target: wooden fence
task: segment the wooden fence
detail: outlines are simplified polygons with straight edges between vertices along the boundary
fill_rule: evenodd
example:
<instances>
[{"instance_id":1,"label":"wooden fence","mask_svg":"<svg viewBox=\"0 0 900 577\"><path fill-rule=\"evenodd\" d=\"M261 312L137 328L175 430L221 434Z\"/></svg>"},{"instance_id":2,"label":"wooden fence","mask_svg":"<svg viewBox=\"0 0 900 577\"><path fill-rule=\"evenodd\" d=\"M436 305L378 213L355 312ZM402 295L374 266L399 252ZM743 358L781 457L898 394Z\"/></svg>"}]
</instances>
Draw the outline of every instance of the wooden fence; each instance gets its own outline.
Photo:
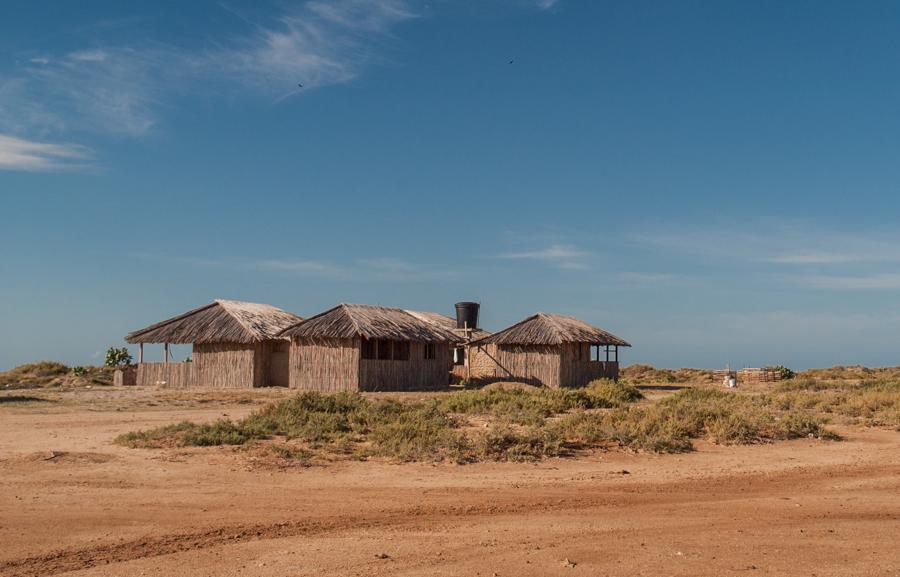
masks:
<instances>
[{"instance_id":1,"label":"wooden fence","mask_svg":"<svg viewBox=\"0 0 900 577\"><path fill-rule=\"evenodd\" d=\"M737 374L737 380L740 382L773 382L782 380L782 376L780 372L776 370L768 368L746 368L738 370Z\"/></svg>"},{"instance_id":2,"label":"wooden fence","mask_svg":"<svg viewBox=\"0 0 900 577\"><path fill-rule=\"evenodd\" d=\"M137 365L137 376L136 381L137 385L152 385L172 388L189 387L194 383L193 374L193 363L142 363Z\"/></svg>"},{"instance_id":3,"label":"wooden fence","mask_svg":"<svg viewBox=\"0 0 900 577\"><path fill-rule=\"evenodd\" d=\"M776 382L782 380L782 375L780 371L770 368L745 368L735 371L718 370L713 373L716 380L722 382L727 376L733 376L738 383Z\"/></svg>"},{"instance_id":4,"label":"wooden fence","mask_svg":"<svg viewBox=\"0 0 900 577\"><path fill-rule=\"evenodd\" d=\"M137 368L132 366L122 368L114 370L113 381L114 386L132 386L136 384Z\"/></svg>"}]
</instances>

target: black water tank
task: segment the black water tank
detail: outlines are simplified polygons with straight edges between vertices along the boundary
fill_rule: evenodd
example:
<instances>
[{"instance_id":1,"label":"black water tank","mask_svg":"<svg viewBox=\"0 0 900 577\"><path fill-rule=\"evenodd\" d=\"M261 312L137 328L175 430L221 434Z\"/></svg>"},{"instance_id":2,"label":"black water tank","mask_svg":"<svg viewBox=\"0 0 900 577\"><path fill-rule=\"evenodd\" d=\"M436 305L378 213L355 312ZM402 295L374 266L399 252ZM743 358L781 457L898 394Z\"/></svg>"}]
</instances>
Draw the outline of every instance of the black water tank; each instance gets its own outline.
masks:
<instances>
[{"instance_id":1,"label":"black water tank","mask_svg":"<svg viewBox=\"0 0 900 577\"><path fill-rule=\"evenodd\" d=\"M462 329L467 327L470 329L474 329L478 328L478 319L480 304L475 302L460 302L455 304L457 320L457 328Z\"/></svg>"}]
</instances>

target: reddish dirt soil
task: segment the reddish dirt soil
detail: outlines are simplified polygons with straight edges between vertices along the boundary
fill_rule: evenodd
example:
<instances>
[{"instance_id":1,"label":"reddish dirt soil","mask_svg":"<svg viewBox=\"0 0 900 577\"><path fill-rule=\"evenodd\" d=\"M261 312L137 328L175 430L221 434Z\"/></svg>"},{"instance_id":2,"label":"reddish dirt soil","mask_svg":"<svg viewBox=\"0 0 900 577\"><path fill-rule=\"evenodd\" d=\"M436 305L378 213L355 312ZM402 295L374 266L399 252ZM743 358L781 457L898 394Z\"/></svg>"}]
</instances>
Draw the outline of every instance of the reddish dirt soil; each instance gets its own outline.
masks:
<instances>
[{"instance_id":1,"label":"reddish dirt soil","mask_svg":"<svg viewBox=\"0 0 900 577\"><path fill-rule=\"evenodd\" d=\"M882 429L842 428L843 443L805 440L746 447L725 447L699 443L696 452L683 455L635 455L617 452L531 464L430 465L377 462L340 462L324 466L275 468L232 448L140 450L115 446L111 440L122 432L190 419L210 421L224 414L238 418L279 393L220 395L161 394L151 391L113 389L72 394L18 393L53 401L0 402L0 575L199 576L409 575L552 576L697 575L900 576L900 432Z\"/></svg>"}]
</instances>

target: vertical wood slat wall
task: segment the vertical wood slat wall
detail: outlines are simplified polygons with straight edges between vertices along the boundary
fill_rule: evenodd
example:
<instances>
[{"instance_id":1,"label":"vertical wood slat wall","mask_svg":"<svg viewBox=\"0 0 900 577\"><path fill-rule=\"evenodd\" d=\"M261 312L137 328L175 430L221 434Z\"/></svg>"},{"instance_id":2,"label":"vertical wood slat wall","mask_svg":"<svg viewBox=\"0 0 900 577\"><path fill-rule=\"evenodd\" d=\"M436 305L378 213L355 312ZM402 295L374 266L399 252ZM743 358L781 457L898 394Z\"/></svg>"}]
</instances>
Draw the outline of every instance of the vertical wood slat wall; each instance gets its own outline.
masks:
<instances>
[{"instance_id":1,"label":"vertical wood slat wall","mask_svg":"<svg viewBox=\"0 0 900 577\"><path fill-rule=\"evenodd\" d=\"M257 350L259 345L251 345L231 343L215 343L201 344L197 343L193 347L194 381L197 386L213 388L249 388L257 385L254 367Z\"/></svg>"},{"instance_id":2,"label":"vertical wood slat wall","mask_svg":"<svg viewBox=\"0 0 900 577\"><path fill-rule=\"evenodd\" d=\"M208 388L255 388L269 385L273 356L279 349L287 350L288 342L274 340L253 344L217 343L193 344L192 363L142 363L137 366L136 384L163 386L173 388L189 387ZM285 375L282 379L287 386L287 379Z\"/></svg>"},{"instance_id":3,"label":"vertical wood slat wall","mask_svg":"<svg viewBox=\"0 0 900 577\"><path fill-rule=\"evenodd\" d=\"M581 387L598 378L617 378L617 369L614 375L610 374L611 365L616 363L600 361L590 361L591 352L589 343L565 343L560 350L561 357L560 366L560 383L566 387Z\"/></svg>"},{"instance_id":4,"label":"vertical wood slat wall","mask_svg":"<svg viewBox=\"0 0 900 577\"><path fill-rule=\"evenodd\" d=\"M551 387L581 387L598 378L618 378L618 362L591 361L589 345L585 343L567 343L563 345L502 345L490 344L475 346L470 349L469 364L472 378L486 380L501 379ZM461 366L453 366L453 372L458 376L465 377L468 368ZM582 350L580 357L578 353L579 346Z\"/></svg>"},{"instance_id":5,"label":"vertical wood slat wall","mask_svg":"<svg viewBox=\"0 0 900 577\"><path fill-rule=\"evenodd\" d=\"M359 382L360 391L408 391L441 389L448 386L451 360L451 349L448 343L435 343L435 359L424 359L425 342L411 342L409 360L405 361L366 359L360 359Z\"/></svg>"},{"instance_id":6,"label":"vertical wood slat wall","mask_svg":"<svg viewBox=\"0 0 900 577\"><path fill-rule=\"evenodd\" d=\"M496 350L495 358L498 366L498 377L515 381L555 388L560 387L560 355L557 346L541 345L499 345Z\"/></svg>"},{"instance_id":7,"label":"vertical wood slat wall","mask_svg":"<svg viewBox=\"0 0 900 577\"><path fill-rule=\"evenodd\" d=\"M137 366L136 384L146 386L160 386L170 388L184 388L192 386L194 381L193 376L193 363L160 363L142 363Z\"/></svg>"},{"instance_id":8,"label":"vertical wood slat wall","mask_svg":"<svg viewBox=\"0 0 900 577\"><path fill-rule=\"evenodd\" d=\"M290 384L294 388L327 392L346 391L393 391L438 389L446 387L449 381L450 348L448 344L435 343L435 359L424 359L424 342L410 342L410 360L390 360L362 359L360 353L360 339L333 339L301 337L292 340L290 352Z\"/></svg>"},{"instance_id":9,"label":"vertical wood slat wall","mask_svg":"<svg viewBox=\"0 0 900 577\"><path fill-rule=\"evenodd\" d=\"M440 389L448 385L448 374L452 364L452 349L449 344L435 344L435 359L424 359L424 343L410 342L410 360L404 361L361 359L359 339L293 339L289 346L287 384L294 388L331 392L356 390L371 391L404 391ZM472 378L490 378L517 381L554 388L562 386L573 387L583 386L597 378L618 378L618 362L590 361L590 352L585 343L571 344L560 346L520 345L488 345L469 349ZM276 349L285 346L273 340L253 345L219 343L194 345L193 363L145 363L138 365L136 384L173 387L245 388L267 386L270 382L271 362ZM453 367L457 374L466 367ZM584 348L579 359L577 347Z\"/></svg>"},{"instance_id":10,"label":"vertical wood slat wall","mask_svg":"<svg viewBox=\"0 0 900 577\"><path fill-rule=\"evenodd\" d=\"M339 339L302 337L292 339L289 356L290 386L298 389L330 392L358 390L360 356L359 339Z\"/></svg>"}]
</instances>

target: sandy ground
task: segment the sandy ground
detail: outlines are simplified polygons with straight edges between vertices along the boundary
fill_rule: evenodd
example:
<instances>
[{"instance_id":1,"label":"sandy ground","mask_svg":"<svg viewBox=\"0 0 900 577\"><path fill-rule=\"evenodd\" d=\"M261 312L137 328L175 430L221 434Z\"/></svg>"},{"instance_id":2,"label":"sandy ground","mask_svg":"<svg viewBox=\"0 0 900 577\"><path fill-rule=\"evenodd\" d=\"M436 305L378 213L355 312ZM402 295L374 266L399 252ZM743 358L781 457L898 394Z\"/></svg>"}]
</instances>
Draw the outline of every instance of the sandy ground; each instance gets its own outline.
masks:
<instances>
[{"instance_id":1,"label":"sandy ground","mask_svg":"<svg viewBox=\"0 0 900 577\"><path fill-rule=\"evenodd\" d=\"M130 389L57 394L17 392L53 401L3 401L14 393L0 393L0 575L202 576L405 575L537 576L714 575L900 576L900 432L881 429L844 428L845 442L803 440L742 448L699 444L696 452L683 455L637 455L615 452L529 464L438 465L342 462L325 466L277 468L254 462L246 453L229 448L152 450L125 449L110 443L121 432L189 419L239 417L282 392L200 396Z\"/></svg>"}]
</instances>

